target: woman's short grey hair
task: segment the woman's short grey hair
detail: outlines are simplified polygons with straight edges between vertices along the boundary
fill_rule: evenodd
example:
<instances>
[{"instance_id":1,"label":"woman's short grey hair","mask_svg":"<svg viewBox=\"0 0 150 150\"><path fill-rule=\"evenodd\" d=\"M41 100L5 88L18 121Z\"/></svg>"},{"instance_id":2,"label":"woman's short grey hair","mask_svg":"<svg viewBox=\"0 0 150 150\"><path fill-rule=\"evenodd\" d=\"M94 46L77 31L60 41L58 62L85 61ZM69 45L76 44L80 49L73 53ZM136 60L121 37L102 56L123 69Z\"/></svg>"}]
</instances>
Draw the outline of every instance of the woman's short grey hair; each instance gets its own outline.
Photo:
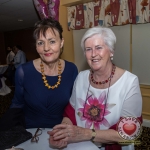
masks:
<instances>
[{"instance_id":1,"label":"woman's short grey hair","mask_svg":"<svg viewBox=\"0 0 150 150\"><path fill-rule=\"evenodd\" d=\"M93 37L91 36L98 34L96 35L100 35L100 39L101 37L104 41L104 42L108 47L110 51L114 53L116 40L116 37L112 30L110 28L106 28L98 26L99 27L94 27L87 30L83 36L81 42L81 46L84 52L85 48L84 44L86 40L90 37Z\"/></svg>"}]
</instances>

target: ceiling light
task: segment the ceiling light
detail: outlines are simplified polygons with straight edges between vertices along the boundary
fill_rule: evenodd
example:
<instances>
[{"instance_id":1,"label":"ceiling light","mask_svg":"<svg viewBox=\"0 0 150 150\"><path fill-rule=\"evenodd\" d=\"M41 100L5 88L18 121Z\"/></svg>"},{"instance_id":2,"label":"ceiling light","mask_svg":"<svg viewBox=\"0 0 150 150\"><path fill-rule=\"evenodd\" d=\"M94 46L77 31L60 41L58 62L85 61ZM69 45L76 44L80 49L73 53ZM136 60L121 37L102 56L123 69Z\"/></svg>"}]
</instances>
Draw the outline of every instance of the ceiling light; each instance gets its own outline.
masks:
<instances>
[{"instance_id":1,"label":"ceiling light","mask_svg":"<svg viewBox=\"0 0 150 150\"><path fill-rule=\"evenodd\" d=\"M23 20L22 19L18 19L18 21L22 22Z\"/></svg>"}]
</instances>

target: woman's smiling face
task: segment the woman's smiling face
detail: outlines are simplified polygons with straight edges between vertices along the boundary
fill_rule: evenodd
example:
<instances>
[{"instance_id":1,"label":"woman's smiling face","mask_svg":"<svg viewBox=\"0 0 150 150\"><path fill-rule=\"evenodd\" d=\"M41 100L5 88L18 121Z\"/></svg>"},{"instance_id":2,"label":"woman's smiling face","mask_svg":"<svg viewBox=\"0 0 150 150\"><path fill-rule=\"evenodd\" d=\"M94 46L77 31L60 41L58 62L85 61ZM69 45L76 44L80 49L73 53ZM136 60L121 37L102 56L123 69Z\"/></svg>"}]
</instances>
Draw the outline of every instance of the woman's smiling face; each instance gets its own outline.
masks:
<instances>
[{"instance_id":1,"label":"woman's smiling face","mask_svg":"<svg viewBox=\"0 0 150 150\"><path fill-rule=\"evenodd\" d=\"M56 59L58 59L61 52L60 50L63 46L64 40L60 38L58 31L54 29L54 32L50 29L51 28L47 29L45 36L42 34L41 33L39 37L36 41L36 48L38 53L43 61L47 63L52 63L56 61L58 60ZM55 35L54 33L55 32Z\"/></svg>"},{"instance_id":2,"label":"woman's smiling face","mask_svg":"<svg viewBox=\"0 0 150 150\"><path fill-rule=\"evenodd\" d=\"M106 65L110 60L111 62L110 58L112 55L112 54L108 47L104 42L104 40L100 37L101 36L97 34L95 35L94 35L85 40L84 47L85 45L85 55L88 63L90 67L93 71L96 71L106 66Z\"/></svg>"}]
</instances>

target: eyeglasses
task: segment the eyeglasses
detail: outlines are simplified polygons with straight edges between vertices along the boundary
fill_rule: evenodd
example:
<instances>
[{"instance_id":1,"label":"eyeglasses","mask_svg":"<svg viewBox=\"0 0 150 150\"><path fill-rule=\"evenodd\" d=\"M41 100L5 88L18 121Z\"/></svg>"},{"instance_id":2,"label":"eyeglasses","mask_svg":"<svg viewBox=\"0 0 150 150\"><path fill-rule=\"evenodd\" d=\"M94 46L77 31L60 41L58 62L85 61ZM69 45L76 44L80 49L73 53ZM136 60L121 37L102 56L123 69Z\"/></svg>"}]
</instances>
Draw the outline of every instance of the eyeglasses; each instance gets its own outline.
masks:
<instances>
[{"instance_id":1,"label":"eyeglasses","mask_svg":"<svg viewBox=\"0 0 150 150\"><path fill-rule=\"evenodd\" d=\"M35 142L38 143L39 139L39 137L42 133L42 129L38 128L37 129L34 135L31 139L31 142Z\"/></svg>"},{"instance_id":2,"label":"eyeglasses","mask_svg":"<svg viewBox=\"0 0 150 150\"><path fill-rule=\"evenodd\" d=\"M93 113L95 113L95 116L92 116L86 113L85 112L85 108L87 104L88 99L92 97L93 95L94 94L89 95L88 93L89 93L90 84L92 83L89 82L88 90L87 91L86 98L83 110L83 117L87 118L91 120L92 118L93 121L98 120L98 122L99 122L103 121L106 107L108 97L110 84L111 80L109 81L109 85L106 100L105 98L104 110L103 111L98 108L99 107L94 106L88 110L95 112ZM100 113L101 113L103 112L103 113L101 116Z\"/></svg>"}]
</instances>

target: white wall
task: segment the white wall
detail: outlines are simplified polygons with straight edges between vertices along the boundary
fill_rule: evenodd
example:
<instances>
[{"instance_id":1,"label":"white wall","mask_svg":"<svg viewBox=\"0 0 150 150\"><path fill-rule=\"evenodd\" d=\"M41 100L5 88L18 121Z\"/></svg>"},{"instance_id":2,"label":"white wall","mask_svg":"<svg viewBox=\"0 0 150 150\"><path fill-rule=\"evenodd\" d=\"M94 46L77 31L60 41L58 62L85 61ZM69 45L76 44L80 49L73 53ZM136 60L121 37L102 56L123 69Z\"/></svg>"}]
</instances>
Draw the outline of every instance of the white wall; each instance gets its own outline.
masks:
<instances>
[{"instance_id":1,"label":"white wall","mask_svg":"<svg viewBox=\"0 0 150 150\"><path fill-rule=\"evenodd\" d=\"M127 25L123 26L117 26L111 27L111 28L115 34L117 39L116 46L115 45L114 61L113 61L116 65L117 66L124 69L129 71L130 69L130 25Z\"/></svg>"},{"instance_id":2,"label":"white wall","mask_svg":"<svg viewBox=\"0 0 150 150\"><path fill-rule=\"evenodd\" d=\"M132 33L133 37L133 73L137 75L141 84L145 84L150 85L150 22L149 24L145 24L133 25Z\"/></svg>"},{"instance_id":3,"label":"white wall","mask_svg":"<svg viewBox=\"0 0 150 150\"><path fill-rule=\"evenodd\" d=\"M82 49L81 50L80 42L81 44L81 39L83 35L86 31L88 29L84 29L80 30L73 30L73 36L74 50L75 63L77 66L79 71L86 70L84 69L89 69L89 67L87 63Z\"/></svg>"}]
</instances>

